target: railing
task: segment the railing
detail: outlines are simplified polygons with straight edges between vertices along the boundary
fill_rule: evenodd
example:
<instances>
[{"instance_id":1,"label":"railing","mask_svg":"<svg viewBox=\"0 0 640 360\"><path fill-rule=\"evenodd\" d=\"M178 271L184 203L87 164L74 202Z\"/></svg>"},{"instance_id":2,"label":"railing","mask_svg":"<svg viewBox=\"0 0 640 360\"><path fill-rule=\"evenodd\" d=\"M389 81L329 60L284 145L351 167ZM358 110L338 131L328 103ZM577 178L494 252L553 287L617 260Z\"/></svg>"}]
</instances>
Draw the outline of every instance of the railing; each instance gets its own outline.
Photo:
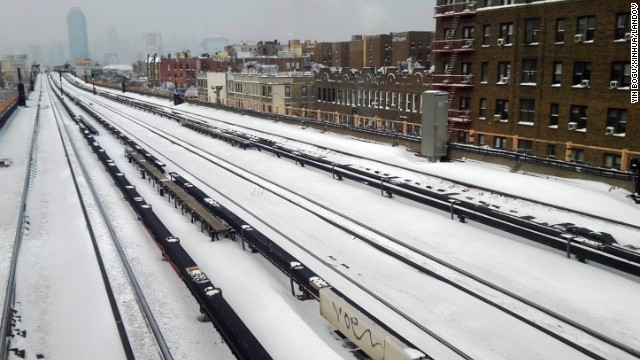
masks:
<instances>
[{"instance_id":1,"label":"railing","mask_svg":"<svg viewBox=\"0 0 640 360\"><path fill-rule=\"evenodd\" d=\"M520 160L522 162L537 164L588 174L597 175L603 177L625 180L633 180L637 177L634 173L630 172L613 169L609 169L601 167L590 165L573 163L565 161L530 155L523 153L465 144L455 143L449 143L449 148L457 149L474 153L486 155Z\"/></svg>"},{"instance_id":2,"label":"railing","mask_svg":"<svg viewBox=\"0 0 640 360\"><path fill-rule=\"evenodd\" d=\"M439 75L433 75L433 84L431 84L435 86L448 87L473 87L473 75L447 75L441 74Z\"/></svg>"},{"instance_id":3,"label":"railing","mask_svg":"<svg viewBox=\"0 0 640 360\"><path fill-rule=\"evenodd\" d=\"M451 4L436 6L435 11L434 17L448 16L459 15L471 15L475 14L476 2L461 2L459 3Z\"/></svg>"},{"instance_id":4,"label":"railing","mask_svg":"<svg viewBox=\"0 0 640 360\"><path fill-rule=\"evenodd\" d=\"M471 117L470 110L466 109L449 109L448 112L448 117L450 122L457 123L470 123L471 121Z\"/></svg>"},{"instance_id":5,"label":"railing","mask_svg":"<svg viewBox=\"0 0 640 360\"><path fill-rule=\"evenodd\" d=\"M475 39L454 39L450 40L441 40L433 41L432 46L432 52L453 52L474 51L474 47Z\"/></svg>"}]
</instances>

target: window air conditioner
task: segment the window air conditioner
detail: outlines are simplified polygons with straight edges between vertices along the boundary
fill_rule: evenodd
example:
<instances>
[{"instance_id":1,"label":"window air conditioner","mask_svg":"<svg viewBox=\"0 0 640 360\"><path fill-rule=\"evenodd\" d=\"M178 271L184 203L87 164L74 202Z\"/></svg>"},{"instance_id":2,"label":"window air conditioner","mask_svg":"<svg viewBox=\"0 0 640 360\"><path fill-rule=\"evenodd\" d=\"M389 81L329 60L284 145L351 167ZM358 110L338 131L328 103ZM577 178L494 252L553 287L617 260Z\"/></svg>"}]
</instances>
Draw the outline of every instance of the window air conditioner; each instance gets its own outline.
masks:
<instances>
[{"instance_id":1,"label":"window air conditioner","mask_svg":"<svg viewBox=\"0 0 640 360\"><path fill-rule=\"evenodd\" d=\"M505 44L505 40L503 38L499 38L497 41L497 45L499 46L503 46Z\"/></svg>"},{"instance_id":2,"label":"window air conditioner","mask_svg":"<svg viewBox=\"0 0 640 360\"><path fill-rule=\"evenodd\" d=\"M501 115L499 114L495 114L494 117L494 121L500 121L501 119Z\"/></svg>"},{"instance_id":3,"label":"window air conditioner","mask_svg":"<svg viewBox=\"0 0 640 360\"><path fill-rule=\"evenodd\" d=\"M606 127L605 130L605 135L610 135L614 134L614 127Z\"/></svg>"},{"instance_id":4,"label":"window air conditioner","mask_svg":"<svg viewBox=\"0 0 640 360\"><path fill-rule=\"evenodd\" d=\"M467 7L468 10L471 11L475 11L475 3L469 3Z\"/></svg>"},{"instance_id":5,"label":"window air conditioner","mask_svg":"<svg viewBox=\"0 0 640 360\"><path fill-rule=\"evenodd\" d=\"M569 122L568 125L568 130L576 130L577 128L577 123L575 122Z\"/></svg>"},{"instance_id":6,"label":"window air conditioner","mask_svg":"<svg viewBox=\"0 0 640 360\"><path fill-rule=\"evenodd\" d=\"M583 80L580 82L580 86L588 88L590 85L590 84L589 80Z\"/></svg>"},{"instance_id":7,"label":"window air conditioner","mask_svg":"<svg viewBox=\"0 0 640 360\"><path fill-rule=\"evenodd\" d=\"M574 43L582 43L584 40L584 35L582 34L575 34L574 37Z\"/></svg>"},{"instance_id":8,"label":"window air conditioner","mask_svg":"<svg viewBox=\"0 0 640 360\"><path fill-rule=\"evenodd\" d=\"M509 77L507 76L503 77L501 77L501 83L508 84L509 82Z\"/></svg>"},{"instance_id":9,"label":"window air conditioner","mask_svg":"<svg viewBox=\"0 0 640 360\"><path fill-rule=\"evenodd\" d=\"M615 89L619 87L619 82L615 80L612 80L611 82L610 80L610 84L609 89Z\"/></svg>"},{"instance_id":10,"label":"window air conditioner","mask_svg":"<svg viewBox=\"0 0 640 360\"><path fill-rule=\"evenodd\" d=\"M470 84L472 80L472 77L470 76L465 76L462 81L461 83L466 84Z\"/></svg>"},{"instance_id":11,"label":"window air conditioner","mask_svg":"<svg viewBox=\"0 0 640 360\"><path fill-rule=\"evenodd\" d=\"M624 40L627 41L631 40L631 33L627 32L629 33L625 33L624 36Z\"/></svg>"},{"instance_id":12,"label":"window air conditioner","mask_svg":"<svg viewBox=\"0 0 640 360\"><path fill-rule=\"evenodd\" d=\"M473 41L471 40L466 40L464 46L463 44L463 48L472 48L473 46Z\"/></svg>"}]
</instances>

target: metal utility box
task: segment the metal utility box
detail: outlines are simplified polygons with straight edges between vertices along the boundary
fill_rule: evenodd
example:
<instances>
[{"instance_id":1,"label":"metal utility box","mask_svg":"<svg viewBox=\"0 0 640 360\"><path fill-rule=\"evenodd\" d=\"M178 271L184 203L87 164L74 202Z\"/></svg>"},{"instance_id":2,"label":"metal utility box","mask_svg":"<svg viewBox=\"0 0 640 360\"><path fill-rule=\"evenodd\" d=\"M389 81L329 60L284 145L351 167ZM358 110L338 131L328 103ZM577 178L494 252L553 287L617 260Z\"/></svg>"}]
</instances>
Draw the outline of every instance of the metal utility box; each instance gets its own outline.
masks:
<instances>
[{"instance_id":1,"label":"metal utility box","mask_svg":"<svg viewBox=\"0 0 640 360\"><path fill-rule=\"evenodd\" d=\"M421 94L422 108L421 150L421 154L426 157L431 161L437 162L443 157L447 156L448 118L448 93L441 91L426 91Z\"/></svg>"}]
</instances>

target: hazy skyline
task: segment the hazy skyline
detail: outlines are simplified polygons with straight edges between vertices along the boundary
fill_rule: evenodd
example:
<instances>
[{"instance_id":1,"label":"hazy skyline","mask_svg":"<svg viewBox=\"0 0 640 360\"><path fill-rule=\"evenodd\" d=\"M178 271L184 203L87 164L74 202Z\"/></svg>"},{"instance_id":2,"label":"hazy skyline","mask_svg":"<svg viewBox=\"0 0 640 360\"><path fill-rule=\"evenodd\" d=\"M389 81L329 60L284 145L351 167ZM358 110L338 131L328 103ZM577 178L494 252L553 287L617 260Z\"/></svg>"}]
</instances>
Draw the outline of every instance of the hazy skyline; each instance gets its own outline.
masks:
<instances>
[{"instance_id":1,"label":"hazy skyline","mask_svg":"<svg viewBox=\"0 0 640 360\"><path fill-rule=\"evenodd\" d=\"M135 44L145 32L161 32L164 50L173 52L183 49L199 52L197 46L205 36L223 36L234 42L240 41L277 40L284 42L291 38L303 40L334 41L348 40L353 34L375 34L405 31L426 31L436 29L433 14L434 0L397 0L393 2L385 0L285 0L203 1L186 0L178 2L166 0L103 1L91 0L69 0L43 1L34 0L0 1L0 54L23 51L33 46L50 47L62 45L68 48L66 17L72 7L77 6L81 8L86 17L90 51L92 56L100 58L105 50L109 26L114 26L122 43L134 48L141 48L143 44Z\"/></svg>"}]
</instances>

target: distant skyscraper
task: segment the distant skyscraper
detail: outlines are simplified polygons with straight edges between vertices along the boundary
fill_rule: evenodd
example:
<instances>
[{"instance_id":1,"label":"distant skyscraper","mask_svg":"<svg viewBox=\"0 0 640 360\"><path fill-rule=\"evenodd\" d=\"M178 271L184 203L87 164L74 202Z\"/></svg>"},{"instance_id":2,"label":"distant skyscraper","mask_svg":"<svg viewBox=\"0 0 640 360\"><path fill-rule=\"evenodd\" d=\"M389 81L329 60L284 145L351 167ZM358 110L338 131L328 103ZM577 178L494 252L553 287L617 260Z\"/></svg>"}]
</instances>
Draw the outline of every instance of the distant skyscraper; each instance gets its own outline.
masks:
<instances>
[{"instance_id":1,"label":"distant skyscraper","mask_svg":"<svg viewBox=\"0 0 640 360\"><path fill-rule=\"evenodd\" d=\"M144 48L146 53L151 55L156 54L162 54L163 51L162 44L161 34L158 32L151 33L143 33L144 41Z\"/></svg>"},{"instance_id":2,"label":"distant skyscraper","mask_svg":"<svg viewBox=\"0 0 640 360\"><path fill-rule=\"evenodd\" d=\"M209 37L203 39L200 45L201 45L202 52L207 53L214 53L219 51L223 51L228 44L228 39L221 37Z\"/></svg>"},{"instance_id":3,"label":"distant skyscraper","mask_svg":"<svg viewBox=\"0 0 640 360\"><path fill-rule=\"evenodd\" d=\"M69 11L67 18L70 58L71 63L74 64L78 58L89 58L86 22L85 17L81 9L76 6Z\"/></svg>"}]
</instances>

